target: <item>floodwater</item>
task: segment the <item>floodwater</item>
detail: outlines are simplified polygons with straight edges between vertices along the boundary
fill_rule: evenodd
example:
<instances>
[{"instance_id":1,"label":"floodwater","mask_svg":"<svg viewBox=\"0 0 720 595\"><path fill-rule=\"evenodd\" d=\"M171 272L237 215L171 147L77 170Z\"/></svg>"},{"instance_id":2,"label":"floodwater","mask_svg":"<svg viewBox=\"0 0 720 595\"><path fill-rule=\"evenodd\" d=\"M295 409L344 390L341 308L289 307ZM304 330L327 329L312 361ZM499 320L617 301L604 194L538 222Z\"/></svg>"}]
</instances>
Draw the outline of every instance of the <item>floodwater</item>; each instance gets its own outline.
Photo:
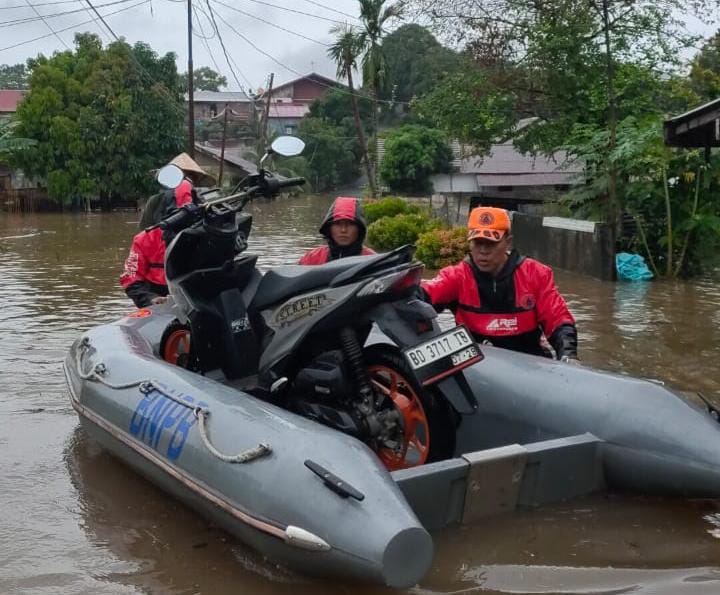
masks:
<instances>
[{"instance_id":1,"label":"floodwater","mask_svg":"<svg viewBox=\"0 0 720 595\"><path fill-rule=\"evenodd\" d=\"M133 309L116 282L138 218L135 213L13 216L0 213L0 594L235 593L286 595L388 592L366 586L335 584L301 578L267 561L157 489L104 452L81 431L65 390L61 362L71 342L86 328L120 317ZM692 501L601 495L555 506L498 517L436 535L436 559L427 577L410 593L720 594L720 502L705 500ZM556 279L579 322L582 358L587 364L665 381L684 390L700 392L720 403L720 283L708 280L689 283L611 284L557 271ZM261 254L262 266L294 261L305 249L317 243L316 228L328 205L328 199L304 197L252 205L255 221L250 250Z\"/></svg>"}]
</instances>

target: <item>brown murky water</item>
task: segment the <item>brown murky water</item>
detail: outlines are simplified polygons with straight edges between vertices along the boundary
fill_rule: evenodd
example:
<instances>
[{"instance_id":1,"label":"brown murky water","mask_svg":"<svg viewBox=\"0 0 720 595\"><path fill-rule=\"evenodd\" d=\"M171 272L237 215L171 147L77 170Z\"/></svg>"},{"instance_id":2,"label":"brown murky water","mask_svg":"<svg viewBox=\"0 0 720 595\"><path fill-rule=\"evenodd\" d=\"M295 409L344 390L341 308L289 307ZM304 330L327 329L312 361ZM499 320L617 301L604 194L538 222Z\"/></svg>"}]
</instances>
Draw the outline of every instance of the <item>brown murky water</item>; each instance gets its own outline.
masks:
<instances>
[{"instance_id":1,"label":"brown murky water","mask_svg":"<svg viewBox=\"0 0 720 595\"><path fill-rule=\"evenodd\" d=\"M117 214L12 216L0 214L0 594L237 593L280 595L388 592L363 586L331 584L295 576L265 560L160 491L101 450L81 432L66 393L60 364L68 347L83 330L126 313L132 308L116 281L138 218L134 213ZM478 525L439 533L433 569L411 593L720 594L720 502L665 500L602 495L553 507L495 518ZM692 283L611 284L557 272L557 280L579 321L583 361L596 366L665 380L686 390L700 391L720 402L720 283L706 280ZM329 203L327 199L303 198L254 205L253 251L261 253L263 266L292 261L306 248L317 243L316 228Z\"/></svg>"}]
</instances>

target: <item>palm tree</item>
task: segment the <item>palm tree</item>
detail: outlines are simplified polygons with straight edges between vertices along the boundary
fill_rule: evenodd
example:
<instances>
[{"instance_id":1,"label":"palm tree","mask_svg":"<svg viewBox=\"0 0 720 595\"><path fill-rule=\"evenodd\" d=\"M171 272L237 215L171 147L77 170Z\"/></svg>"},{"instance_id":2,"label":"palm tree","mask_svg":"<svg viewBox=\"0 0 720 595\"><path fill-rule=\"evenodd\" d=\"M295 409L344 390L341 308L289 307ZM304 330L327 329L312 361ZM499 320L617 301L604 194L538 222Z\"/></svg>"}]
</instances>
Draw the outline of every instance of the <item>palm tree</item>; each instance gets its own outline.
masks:
<instances>
[{"instance_id":1,"label":"palm tree","mask_svg":"<svg viewBox=\"0 0 720 595\"><path fill-rule=\"evenodd\" d=\"M400 2L385 6L385 0L359 0L360 6L360 19L362 23L362 30L359 34L359 42L361 46L362 60L363 82L370 85L373 102L373 134L377 139L378 125L378 99L386 74L386 60L382 45L382 39L386 33L385 26L388 21L393 18L399 18L402 14L402 6Z\"/></svg>"},{"instance_id":2,"label":"palm tree","mask_svg":"<svg viewBox=\"0 0 720 595\"><path fill-rule=\"evenodd\" d=\"M357 69L357 57L361 50L361 38L347 25L339 25L331 28L331 33L336 36L335 41L328 50L328 55L337 64L337 77L342 78L347 78L351 99L355 124L358 138L362 153L372 197L377 197L377 188L373 165L369 158L365 137L360 117L352 76L353 70Z\"/></svg>"},{"instance_id":3,"label":"palm tree","mask_svg":"<svg viewBox=\"0 0 720 595\"><path fill-rule=\"evenodd\" d=\"M0 118L0 159L11 157L14 151L22 150L36 143L36 140L21 138L14 135L14 129L18 127L18 123L6 118Z\"/></svg>"}]
</instances>

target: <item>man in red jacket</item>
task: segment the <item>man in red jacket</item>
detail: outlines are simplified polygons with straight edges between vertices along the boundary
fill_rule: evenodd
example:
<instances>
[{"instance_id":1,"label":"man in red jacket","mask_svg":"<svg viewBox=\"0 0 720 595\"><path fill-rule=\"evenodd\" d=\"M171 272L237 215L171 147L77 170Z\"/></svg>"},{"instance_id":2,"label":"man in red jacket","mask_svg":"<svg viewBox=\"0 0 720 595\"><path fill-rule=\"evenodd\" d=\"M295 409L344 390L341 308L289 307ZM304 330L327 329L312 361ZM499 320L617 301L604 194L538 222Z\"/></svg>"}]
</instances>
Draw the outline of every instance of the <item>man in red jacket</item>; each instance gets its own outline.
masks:
<instances>
[{"instance_id":1,"label":"man in red jacket","mask_svg":"<svg viewBox=\"0 0 720 595\"><path fill-rule=\"evenodd\" d=\"M130 252L125 262L123 272L120 278L120 282L126 293L138 308L165 302L168 294L168 289L164 271L164 262L167 238L163 238L163 230L157 227L149 231L141 231L133 237ZM167 192L164 205L160 214L160 220L167 217L186 204L192 202L192 184L186 179L176 188Z\"/></svg>"},{"instance_id":2,"label":"man in red jacket","mask_svg":"<svg viewBox=\"0 0 720 595\"><path fill-rule=\"evenodd\" d=\"M318 231L327 239L327 245L318 247L310 250L300 259L299 264L304 265L317 265L348 256L371 255L376 252L362 245L368 229L364 220L360 203L357 198L347 197L337 197L331 206Z\"/></svg>"},{"instance_id":3,"label":"man in red jacket","mask_svg":"<svg viewBox=\"0 0 720 595\"><path fill-rule=\"evenodd\" d=\"M552 270L547 266L535 260L521 256L512 246L509 214L502 208L479 207L471 211L468 222L470 247L470 254L459 264L442 269L434 279L422 283L422 288L436 308L449 307L454 311L457 323L465 325L479 342L487 341L496 346L536 355L550 355L540 342L543 333L555 351L558 359L577 359L577 333L574 320L554 282Z\"/></svg>"}]
</instances>

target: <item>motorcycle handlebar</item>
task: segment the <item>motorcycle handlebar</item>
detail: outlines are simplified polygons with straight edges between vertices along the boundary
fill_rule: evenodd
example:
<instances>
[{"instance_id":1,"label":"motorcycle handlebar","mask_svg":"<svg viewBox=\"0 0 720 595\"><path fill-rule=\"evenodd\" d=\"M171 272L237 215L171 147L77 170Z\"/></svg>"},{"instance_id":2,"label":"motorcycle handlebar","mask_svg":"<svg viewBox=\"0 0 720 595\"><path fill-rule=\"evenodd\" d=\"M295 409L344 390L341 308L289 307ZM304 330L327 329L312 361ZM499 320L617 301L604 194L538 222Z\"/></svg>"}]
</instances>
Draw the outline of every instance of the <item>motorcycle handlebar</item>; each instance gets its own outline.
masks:
<instances>
[{"instance_id":1,"label":"motorcycle handlebar","mask_svg":"<svg viewBox=\"0 0 720 595\"><path fill-rule=\"evenodd\" d=\"M170 230L174 231L188 226L196 220L201 210L197 205L189 204L184 206L176 212L152 227L159 227L163 230Z\"/></svg>"}]
</instances>

